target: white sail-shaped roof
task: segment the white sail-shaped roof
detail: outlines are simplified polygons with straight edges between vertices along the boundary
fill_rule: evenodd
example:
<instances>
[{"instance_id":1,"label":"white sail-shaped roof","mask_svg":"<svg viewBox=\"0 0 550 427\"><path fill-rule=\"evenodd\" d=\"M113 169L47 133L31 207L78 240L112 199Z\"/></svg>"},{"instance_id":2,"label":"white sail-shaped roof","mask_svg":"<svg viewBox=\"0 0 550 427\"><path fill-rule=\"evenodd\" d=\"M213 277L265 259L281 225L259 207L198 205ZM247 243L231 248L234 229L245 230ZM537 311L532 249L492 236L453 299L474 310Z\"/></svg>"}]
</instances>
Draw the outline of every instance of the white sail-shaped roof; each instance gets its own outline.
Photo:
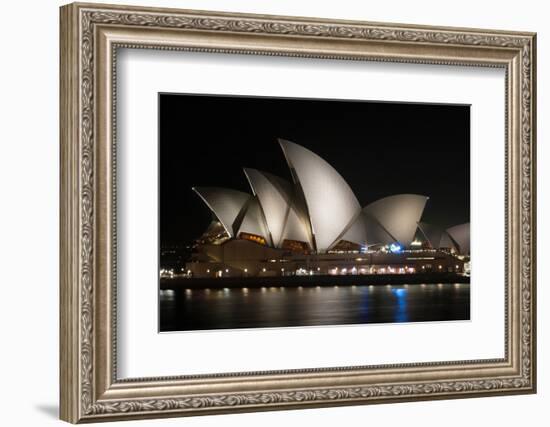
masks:
<instances>
[{"instance_id":1,"label":"white sail-shaped roof","mask_svg":"<svg viewBox=\"0 0 550 427\"><path fill-rule=\"evenodd\" d=\"M311 249L313 245L309 221L305 212L305 208L301 206L295 198L290 206L280 241L280 245L283 246L284 241L287 240L302 242L306 242Z\"/></svg>"},{"instance_id":2,"label":"white sail-shaped roof","mask_svg":"<svg viewBox=\"0 0 550 427\"><path fill-rule=\"evenodd\" d=\"M457 251L459 250L458 245L457 245L446 231L444 231L441 238L440 243L440 248L445 248L454 249Z\"/></svg>"},{"instance_id":3,"label":"white sail-shaped roof","mask_svg":"<svg viewBox=\"0 0 550 427\"><path fill-rule=\"evenodd\" d=\"M420 220L428 197L420 195L408 194L400 194L380 199L370 204L364 208L364 212L376 220L381 225L383 229L393 237L401 244L408 247L413 240L417 228L417 224Z\"/></svg>"},{"instance_id":4,"label":"white sail-shaped roof","mask_svg":"<svg viewBox=\"0 0 550 427\"><path fill-rule=\"evenodd\" d=\"M293 194L292 185L288 182L274 175L254 169L246 168L244 170L253 192L257 197L264 215L272 242L275 247L280 247L282 243L283 232L292 201Z\"/></svg>"},{"instance_id":5,"label":"white sail-shaped roof","mask_svg":"<svg viewBox=\"0 0 550 427\"><path fill-rule=\"evenodd\" d=\"M367 214L363 213L365 220L368 246L387 245L395 242L397 240L391 235L379 224L377 220Z\"/></svg>"},{"instance_id":6,"label":"white sail-shaped roof","mask_svg":"<svg viewBox=\"0 0 550 427\"><path fill-rule=\"evenodd\" d=\"M470 254L470 223L465 223L463 224L457 225L447 229L446 231L452 239L458 246L458 251L462 254Z\"/></svg>"},{"instance_id":7,"label":"white sail-shaped roof","mask_svg":"<svg viewBox=\"0 0 550 427\"><path fill-rule=\"evenodd\" d=\"M253 197L248 201L245 212L238 230L237 236L242 232L251 234L263 237L269 245L273 246L265 221L263 213L257 198Z\"/></svg>"},{"instance_id":8,"label":"white sail-shaped roof","mask_svg":"<svg viewBox=\"0 0 550 427\"><path fill-rule=\"evenodd\" d=\"M245 213L244 210L251 196L249 194L235 190L216 187L193 187L193 189L213 212L222 224L230 237L235 237L241 221Z\"/></svg>"},{"instance_id":9,"label":"white sail-shaped roof","mask_svg":"<svg viewBox=\"0 0 550 427\"><path fill-rule=\"evenodd\" d=\"M443 234L443 230L439 227L435 225L423 222L418 223L418 227L424 237L429 243L432 249L438 249L441 247L441 243Z\"/></svg>"},{"instance_id":10,"label":"white sail-shaped roof","mask_svg":"<svg viewBox=\"0 0 550 427\"><path fill-rule=\"evenodd\" d=\"M360 213L361 208L353 192L347 183L334 168L319 156L306 148L291 142L283 140L279 140L296 183L302 190L305 200L317 251L326 252L341 234Z\"/></svg>"},{"instance_id":11,"label":"white sail-shaped roof","mask_svg":"<svg viewBox=\"0 0 550 427\"><path fill-rule=\"evenodd\" d=\"M352 223L350 227L338 238L335 244L342 240L349 242L355 243L359 245L367 245L367 219L362 211Z\"/></svg>"}]
</instances>

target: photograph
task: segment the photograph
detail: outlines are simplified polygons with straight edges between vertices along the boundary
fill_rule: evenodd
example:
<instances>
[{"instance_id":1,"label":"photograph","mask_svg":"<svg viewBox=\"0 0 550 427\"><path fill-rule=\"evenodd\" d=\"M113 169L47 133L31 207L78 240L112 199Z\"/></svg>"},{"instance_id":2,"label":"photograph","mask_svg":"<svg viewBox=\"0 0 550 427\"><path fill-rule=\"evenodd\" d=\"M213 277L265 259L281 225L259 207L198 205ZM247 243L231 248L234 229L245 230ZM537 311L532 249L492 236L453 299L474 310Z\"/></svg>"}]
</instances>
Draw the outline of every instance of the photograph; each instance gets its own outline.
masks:
<instances>
[{"instance_id":1,"label":"photograph","mask_svg":"<svg viewBox=\"0 0 550 427\"><path fill-rule=\"evenodd\" d=\"M159 332L253 328L305 327L354 324L465 321L470 320L470 105L392 102L388 101L290 98L207 94L158 93L159 208Z\"/></svg>"}]
</instances>

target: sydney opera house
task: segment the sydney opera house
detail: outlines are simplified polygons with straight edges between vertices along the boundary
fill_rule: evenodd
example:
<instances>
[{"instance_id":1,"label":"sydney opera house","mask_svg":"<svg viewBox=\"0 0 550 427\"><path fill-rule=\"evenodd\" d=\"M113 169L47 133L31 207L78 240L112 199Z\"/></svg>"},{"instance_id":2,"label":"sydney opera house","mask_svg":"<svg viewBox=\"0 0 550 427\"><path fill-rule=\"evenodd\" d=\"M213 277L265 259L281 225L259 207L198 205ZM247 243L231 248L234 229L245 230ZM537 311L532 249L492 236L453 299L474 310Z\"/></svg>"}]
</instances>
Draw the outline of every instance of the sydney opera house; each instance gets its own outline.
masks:
<instances>
[{"instance_id":1,"label":"sydney opera house","mask_svg":"<svg viewBox=\"0 0 550 427\"><path fill-rule=\"evenodd\" d=\"M463 274L469 272L470 237L469 222L446 229L422 221L422 215L429 198L423 195L407 194L392 195L372 202L363 207L350 187L343 178L329 163L313 152L293 142L279 140L291 173L292 182L262 171L245 168L244 172L251 188L250 193L219 187L193 187L196 193L213 213L213 220L207 229L194 244L192 258L186 263L185 274L189 277L256 277L267 276L405 274L445 272Z\"/></svg>"}]
</instances>

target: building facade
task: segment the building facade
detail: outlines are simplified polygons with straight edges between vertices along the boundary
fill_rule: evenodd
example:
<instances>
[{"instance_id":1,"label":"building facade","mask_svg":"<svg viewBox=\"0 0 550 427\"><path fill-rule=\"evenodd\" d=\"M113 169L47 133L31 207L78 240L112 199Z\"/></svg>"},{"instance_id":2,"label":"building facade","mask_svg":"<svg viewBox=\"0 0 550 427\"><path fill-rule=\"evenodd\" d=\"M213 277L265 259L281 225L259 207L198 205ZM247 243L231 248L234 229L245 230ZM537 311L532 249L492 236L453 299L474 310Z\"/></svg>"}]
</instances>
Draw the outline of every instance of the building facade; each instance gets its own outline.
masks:
<instances>
[{"instance_id":1,"label":"building facade","mask_svg":"<svg viewBox=\"0 0 550 427\"><path fill-rule=\"evenodd\" d=\"M191 260L185 264L184 273L189 277L227 277L305 275L392 274L411 274L427 272L449 272L464 273L464 263L469 261L469 222L445 229L421 222L423 212L429 198L423 195L407 194L394 195L377 200L362 207L349 185L331 165L315 153L291 141L279 140L294 182L254 169L243 169L251 188L251 194L221 187L194 187L193 189L216 217L203 235L195 243Z\"/></svg>"}]
</instances>

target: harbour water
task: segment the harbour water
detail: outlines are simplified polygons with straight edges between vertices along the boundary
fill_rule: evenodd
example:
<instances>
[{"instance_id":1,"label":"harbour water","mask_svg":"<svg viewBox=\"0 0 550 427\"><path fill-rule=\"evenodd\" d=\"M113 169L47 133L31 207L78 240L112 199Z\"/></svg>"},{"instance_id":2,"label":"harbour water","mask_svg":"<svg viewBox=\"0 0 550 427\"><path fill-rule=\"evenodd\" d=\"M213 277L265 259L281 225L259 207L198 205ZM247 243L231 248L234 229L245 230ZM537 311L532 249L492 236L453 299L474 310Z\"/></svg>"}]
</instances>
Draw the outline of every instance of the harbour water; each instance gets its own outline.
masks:
<instances>
[{"instance_id":1,"label":"harbour water","mask_svg":"<svg viewBox=\"0 0 550 427\"><path fill-rule=\"evenodd\" d=\"M436 284L337 286L257 287L237 287L217 289L164 289L160 291L160 332L224 329L330 325L465 320L470 320L470 285L466 283L441 283Z\"/></svg>"}]
</instances>

